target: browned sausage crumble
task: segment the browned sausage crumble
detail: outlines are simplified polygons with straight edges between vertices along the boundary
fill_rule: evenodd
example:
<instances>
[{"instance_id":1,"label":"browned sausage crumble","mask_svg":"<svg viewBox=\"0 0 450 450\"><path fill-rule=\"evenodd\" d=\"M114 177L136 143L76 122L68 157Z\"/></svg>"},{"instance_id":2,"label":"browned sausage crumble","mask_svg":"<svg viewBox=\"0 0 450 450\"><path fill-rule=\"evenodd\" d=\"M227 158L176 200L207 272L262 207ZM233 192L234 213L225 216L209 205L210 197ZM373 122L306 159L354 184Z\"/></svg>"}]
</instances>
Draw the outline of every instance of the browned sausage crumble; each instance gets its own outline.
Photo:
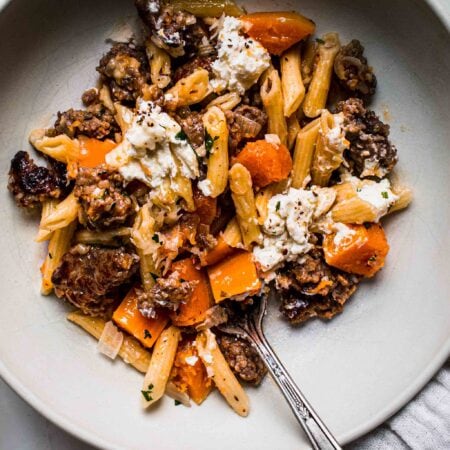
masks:
<instances>
[{"instance_id":1,"label":"browned sausage crumble","mask_svg":"<svg viewBox=\"0 0 450 450\"><path fill-rule=\"evenodd\" d=\"M293 324L298 324L314 317L329 319L342 311L345 303L355 291L360 280L358 276L341 271L327 265L319 249L314 249L303 258L303 262L297 262L286 265L279 273L276 278L276 287L282 298L280 310L285 317Z\"/></svg>"},{"instance_id":2,"label":"browned sausage crumble","mask_svg":"<svg viewBox=\"0 0 450 450\"><path fill-rule=\"evenodd\" d=\"M350 142L350 147L346 154L346 158L353 173L362 178L367 177L375 177L382 178L392 171L398 159L396 147L390 142L389 137L390 127L382 122L374 112L366 109L363 104L362 100L357 98L351 98L346 101L338 103L338 111L342 111L344 115L344 126L346 137Z\"/></svg>"},{"instance_id":3,"label":"browned sausage crumble","mask_svg":"<svg viewBox=\"0 0 450 450\"><path fill-rule=\"evenodd\" d=\"M221 350L228 364L235 374L243 381L256 385L260 383L266 374L267 370L263 362L254 348L245 340L239 337L226 335L225 334L218 337L218 342Z\"/></svg>"},{"instance_id":4,"label":"browned sausage crumble","mask_svg":"<svg viewBox=\"0 0 450 450\"><path fill-rule=\"evenodd\" d=\"M91 228L101 229L122 224L134 213L132 200L125 190L125 182L122 176L117 172L111 172L101 166L94 168L79 168L77 175L74 190L74 194L81 206L80 222Z\"/></svg>"},{"instance_id":5,"label":"browned sausage crumble","mask_svg":"<svg viewBox=\"0 0 450 450\"><path fill-rule=\"evenodd\" d=\"M18 151L12 160L9 173L8 184L8 188L14 197L18 206L29 208L37 206L43 201L50 198L60 198L66 191L69 183L67 179L65 165L49 158L49 168L35 165L36 164L26 151Z\"/></svg>"},{"instance_id":6,"label":"browned sausage crumble","mask_svg":"<svg viewBox=\"0 0 450 450\"><path fill-rule=\"evenodd\" d=\"M119 297L119 288L129 283L132 276L137 272L139 259L137 255L123 247L115 248L105 248L78 244L63 256L60 264L54 272L52 278L56 295L67 300L86 314L97 316L107 314L114 303Z\"/></svg>"}]
</instances>

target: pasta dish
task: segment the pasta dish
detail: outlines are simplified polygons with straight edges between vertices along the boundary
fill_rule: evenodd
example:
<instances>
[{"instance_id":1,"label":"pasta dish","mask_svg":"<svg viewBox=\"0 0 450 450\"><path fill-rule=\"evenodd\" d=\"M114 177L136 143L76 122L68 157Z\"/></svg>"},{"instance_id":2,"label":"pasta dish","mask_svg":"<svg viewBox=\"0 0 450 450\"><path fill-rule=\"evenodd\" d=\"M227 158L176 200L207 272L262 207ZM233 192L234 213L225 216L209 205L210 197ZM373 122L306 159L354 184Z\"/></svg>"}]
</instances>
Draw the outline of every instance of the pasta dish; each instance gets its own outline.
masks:
<instances>
[{"instance_id":1,"label":"pasta dish","mask_svg":"<svg viewBox=\"0 0 450 450\"><path fill-rule=\"evenodd\" d=\"M11 160L8 188L19 207L40 212L40 222L35 241L47 243L47 253L41 267L43 295L53 294L73 307L67 318L96 338L99 352L114 360L117 356L145 375L137 392L145 408L167 395L184 405L201 404L216 387L236 413L247 416L250 403L242 384L259 384L267 371L255 349L244 339L226 333L224 328L272 289L282 317L293 326L314 318L328 320L340 313L363 279L372 277L384 266L389 247L381 222L384 217L409 205L412 190L388 178L398 160L396 147L389 141L389 128L369 106L378 81L359 41L342 42L336 31L315 37L315 23L297 12L247 12L231 0L135 0L144 33L122 42L110 42L96 69L100 80L81 95L83 106L58 113L52 126L31 131L29 140L41 162L21 150Z\"/></svg>"}]
</instances>

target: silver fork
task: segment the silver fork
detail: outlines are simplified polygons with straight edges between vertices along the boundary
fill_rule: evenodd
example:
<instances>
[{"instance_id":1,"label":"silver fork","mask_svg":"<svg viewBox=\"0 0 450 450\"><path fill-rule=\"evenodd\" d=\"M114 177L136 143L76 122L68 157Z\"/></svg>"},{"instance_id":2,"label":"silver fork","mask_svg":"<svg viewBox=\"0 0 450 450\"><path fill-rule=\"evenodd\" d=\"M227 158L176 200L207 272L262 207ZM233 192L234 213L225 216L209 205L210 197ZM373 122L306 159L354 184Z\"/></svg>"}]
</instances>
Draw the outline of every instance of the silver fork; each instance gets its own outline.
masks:
<instances>
[{"instance_id":1,"label":"silver fork","mask_svg":"<svg viewBox=\"0 0 450 450\"><path fill-rule=\"evenodd\" d=\"M328 448L341 449L340 445L306 399L268 342L264 335L262 325L267 305L267 295L262 295L259 303L259 307L253 308L231 324L221 325L219 328L226 333L240 336L246 339L252 344L259 354L264 362L268 370L280 389L294 414L310 441L312 446L316 450L320 450Z\"/></svg>"}]
</instances>

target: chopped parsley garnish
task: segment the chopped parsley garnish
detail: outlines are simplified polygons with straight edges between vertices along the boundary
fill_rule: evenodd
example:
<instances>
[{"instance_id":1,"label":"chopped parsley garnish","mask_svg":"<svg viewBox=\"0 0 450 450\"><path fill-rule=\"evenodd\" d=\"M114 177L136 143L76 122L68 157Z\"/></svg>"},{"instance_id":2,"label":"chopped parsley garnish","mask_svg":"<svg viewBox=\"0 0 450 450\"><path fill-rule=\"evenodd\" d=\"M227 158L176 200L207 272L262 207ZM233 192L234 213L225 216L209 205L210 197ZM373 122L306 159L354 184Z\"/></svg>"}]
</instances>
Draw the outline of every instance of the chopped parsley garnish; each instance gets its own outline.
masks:
<instances>
[{"instance_id":1,"label":"chopped parsley garnish","mask_svg":"<svg viewBox=\"0 0 450 450\"><path fill-rule=\"evenodd\" d=\"M361 188L357 188L356 190L357 192L361 192Z\"/></svg>"},{"instance_id":2,"label":"chopped parsley garnish","mask_svg":"<svg viewBox=\"0 0 450 450\"><path fill-rule=\"evenodd\" d=\"M388 193L385 191L384 190L381 194L384 199L388 199Z\"/></svg>"},{"instance_id":3,"label":"chopped parsley garnish","mask_svg":"<svg viewBox=\"0 0 450 450\"><path fill-rule=\"evenodd\" d=\"M280 201L279 200L276 204L276 211L279 211L280 207L281 203L280 205Z\"/></svg>"},{"instance_id":4,"label":"chopped parsley garnish","mask_svg":"<svg viewBox=\"0 0 450 450\"><path fill-rule=\"evenodd\" d=\"M325 45L325 41L324 40L320 38L316 38L316 42L323 45L324 43Z\"/></svg>"},{"instance_id":5,"label":"chopped parsley garnish","mask_svg":"<svg viewBox=\"0 0 450 450\"><path fill-rule=\"evenodd\" d=\"M372 255L368 260L370 262L375 262L376 260L376 255Z\"/></svg>"},{"instance_id":6,"label":"chopped parsley garnish","mask_svg":"<svg viewBox=\"0 0 450 450\"><path fill-rule=\"evenodd\" d=\"M153 384L149 384L151 385L148 385L148 389L146 390L141 390L141 392L144 397L146 401L152 401L153 399L151 396L154 385Z\"/></svg>"},{"instance_id":7,"label":"chopped parsley garnish","mask_svg":"<svg viewBox=\"0 0 450 450\"><path fill-rule=\"evenodd\" d=\"M181 404L181 402L177 400L174 400L175 407L176 406L177 406Z\"/></svg>"},{"instance_id":8,"label":"chopped parsley garnish","mask_svg":"<svg viewBox=\"0 0 450 450\"><path fill-rule=\"evenodd\" d=\"M205 132L205 148L208 156L211 151L214 143L219 137L220 136L216 136L213 138L206 130Z\"/></svg>"},{"instance_id":9,"label":"chopped parsley garnish","mask_svg":"<svg viewBox=\"0 0 450 450\"><path fill-rule=\"evenodd\" d=\"M145 329L144 332L144 339L148 339L147 338L151 339L152 338L152 334L148 331L150 330Z\"/></svg>"},{"instance_id":10,"label":"chopped parsley garnish","mask_svg":"<svg viewBox=\"0 0 450 450\"><path fill-rule=\"evenodd\" d=\"M154 242L159 243L159 238L158 234L155 233L152 237L152 239Z\"/></svg>"},{"instance_id":11,"label":"chopped parsley garnish","mask_svg":"<svg viewBox=\"0 0 450 450\"><path fill-rule=\"evenodd\" d=\"M187 136L185 132L182 130L176 134L175 137L176 139L183 140L187 140Z\"/></svg>"}]
</instances>

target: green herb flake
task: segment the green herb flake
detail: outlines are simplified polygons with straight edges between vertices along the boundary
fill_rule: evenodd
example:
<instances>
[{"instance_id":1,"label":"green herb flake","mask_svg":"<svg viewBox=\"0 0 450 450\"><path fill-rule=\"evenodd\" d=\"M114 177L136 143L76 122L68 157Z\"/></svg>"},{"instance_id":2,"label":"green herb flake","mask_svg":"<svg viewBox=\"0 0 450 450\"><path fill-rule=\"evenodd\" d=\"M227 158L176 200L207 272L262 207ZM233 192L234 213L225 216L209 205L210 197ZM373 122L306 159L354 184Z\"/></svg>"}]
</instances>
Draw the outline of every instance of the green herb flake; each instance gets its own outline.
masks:
<instances>
[{"instance_id":1,"label":"green herb flake","mask_svg":"<svg viewBox=\"0 0 450 450\"><path fill-rule=\"evenodd\" d=\"M174 400L175 407L176 406L177 406L181 404L181 402L177 400Z\"/></svg>"},{"instance_id":2,"label":"green herb flake","mask_svg":"<svg viewBox=\"0 0 450 450\"><path fill-rule=\"evenodd\" d=\"M187 140L187 136L185 132L182 130L176 134L175 137L176 139L181 140Z\"/></svg>"},{"instance_id":3,"label":"green herb flake","mask_svg":"<svg viewBox=\"0 0 450 450\"><path fill-rule=\"evenodd\" d=\"M150 330L145 329L144 332L144 339L150 339L152 338L152 334L148 331Z\"/></svg>"},{"instance_id":4,"label":"green herb flake","mask_svg":"<svg viewBox=\"0 0 450 450\"><path fill-rule=\"evenodd\" d=\"M279 200L276 204L276 211L279 211L281 204Z\"/></svg>"},{"instance_id":5,"label":"green herb flake","mask_svg":"<svg viewBox=\"0 0 450 450\"><path fill-rule=\"evenodd\" d=\"M207 155L209 155L213 147L214 142L219 139L219 136L215 136L214 139L206 130L205 133L205 147Z\"/></svg>"},{"instance_id":6,"label":"green herb flake","mask_svg":"<svg viewBox=\"0 0 450 450\"><path fill-rule=\"evenodd\" d=\"M357 192L361 192L361 188L357 188L356 190Z\"/></svg>"},{"instance_id":7,"label":"green herb flake","mask_svg":"<svg viewBox=\"0 0 450 450\"><path fill-rule=\"evenodd\" d=\"M387 192L385 191L384 190L381 194L384 199L388 199L388 197L389 197Z\"/></svg>"},{"instance_id":8,"label":"green herb flake","mask_svg":"<svg viewBox=\"0 0 450 450\"><path fill-rule=\"evenodd\" d=\"M372 255L368 260L368 262L372 262L371 263L376 261L377 258L376 255Z\"/></svg>"},{"instance_id":9,"label":"green herb flake","mask_svg":"<svg viewBox=\"0 0 450 450\"><path fill-rule=\"evenodd\" d=\"M159 235L155 233L152 237L152 240L157 243L159 243Z\"/></svg>"},{"instance_id":10,"label":"green herb flake","mask_svg":"<svg viewBox=\"0 0 450 450\"><path fill-rule=\"evenodd\" d=\"M316 38L316 42L322 45L326 43L325 42L324 40L320 38Z\"/></svg>"},{"instance_id":11,"label":"green herb flake","mask_svg":"<svg viewBox=\"0 0 450 450\"><path fill-rule=\"evenodd\" d=\"M152 401L153 399L151 396L154 385L152 384L150 384L147 390L141 390L141 392L146 401Z\"/></svg>"}]
</instances>

